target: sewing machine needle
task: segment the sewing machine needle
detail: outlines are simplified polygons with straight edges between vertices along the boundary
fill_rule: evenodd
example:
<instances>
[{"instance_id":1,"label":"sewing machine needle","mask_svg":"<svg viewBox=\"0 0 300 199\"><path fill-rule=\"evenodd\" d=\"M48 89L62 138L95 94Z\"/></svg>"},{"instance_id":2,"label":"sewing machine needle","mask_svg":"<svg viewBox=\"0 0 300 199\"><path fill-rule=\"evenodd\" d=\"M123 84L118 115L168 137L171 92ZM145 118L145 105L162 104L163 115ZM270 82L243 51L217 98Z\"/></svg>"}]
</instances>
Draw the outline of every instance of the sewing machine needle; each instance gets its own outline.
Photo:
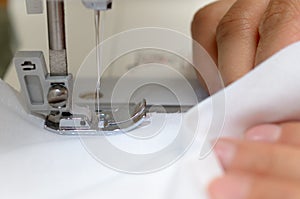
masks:
<instances>
[{"instance_id":1,"label":"sewing machine needle","mask_svg":"<svg viewBox=\"0 0 300 199\"><path fill-rule=\"evenodd\" d=\"M96 50L96 56L97 74L97 83L96 87L95 106L95 112L99 113L100 109L100 96L101 78L102 64L103 66L102 57L102 52L101 41L103 41L103 37L104 27L102 17L100 19L100 12L101 11L97 10L95 12L95 20L94 18L95 24ZM102 34L100 35L100 29ZM101 23L100 21L101 19Z\"/></svg>"}]
</instances>

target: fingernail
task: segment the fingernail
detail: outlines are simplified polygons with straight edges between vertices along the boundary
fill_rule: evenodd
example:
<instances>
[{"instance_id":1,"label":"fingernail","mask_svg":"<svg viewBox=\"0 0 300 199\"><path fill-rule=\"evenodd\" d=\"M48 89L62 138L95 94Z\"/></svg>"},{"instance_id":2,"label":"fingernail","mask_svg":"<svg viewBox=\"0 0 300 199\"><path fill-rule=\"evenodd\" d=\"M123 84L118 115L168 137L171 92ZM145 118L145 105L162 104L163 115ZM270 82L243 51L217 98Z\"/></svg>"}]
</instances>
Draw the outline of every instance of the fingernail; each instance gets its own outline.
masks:
<instances>
[{"instance_id":1,"label":"fingernail","mask_svg":"<svg viewBox=\"0 0 300 199\"><path fill-rule=\"evenodd\" d=\"M280 138L281 134L281 127L277 125L273 125L269 124L271 125L262 125L252 128L246 132L245 137L245 139L255 141L274 142L275 142Z\"/></svg>"},{"instance_id":2,"label":"fingernail","mask_svg":"<svg viewBox=\"0 0 300 199\"><path fill-rule=\"evenodd\" d=\"M228 167L231 163L235 155L236 149L235 145L232 142L224 140L219 140L216 144L214 148L214 151L217 156L219 159L223 167Z\"/></svg>"},{"instance_id":3,"label":"fingernail","mask_svg":"<svg viewBox=\"0 0 300 199\"><path fill-rule=\"evenodd\" d=\"M248 178L244 177L237 176L233 176L227 175L229 176L224 176L220 178L215 180L209 185L208 190L210 195L212 199L246 199L250 191L250 181Z\"/></svg>"}]
</instances>

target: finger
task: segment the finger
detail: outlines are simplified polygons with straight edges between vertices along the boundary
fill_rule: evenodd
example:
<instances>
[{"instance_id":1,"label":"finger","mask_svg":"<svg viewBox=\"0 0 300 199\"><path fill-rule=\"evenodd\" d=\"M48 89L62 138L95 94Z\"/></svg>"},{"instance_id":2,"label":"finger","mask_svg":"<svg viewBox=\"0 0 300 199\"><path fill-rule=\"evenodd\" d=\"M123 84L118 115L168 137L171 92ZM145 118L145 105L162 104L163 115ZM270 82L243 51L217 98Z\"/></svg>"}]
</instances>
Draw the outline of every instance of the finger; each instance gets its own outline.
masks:
<instances>
[{"instance_id":1,"label":"finger","mask_svg":"<svg viewBox=\"0 0 300 199\"><path fill-rule=\"evenodd\" d=\"M300 0L271 0L269 5L262 19L259 29L260 40L258 46L256 58L256 65L260 63L265 60L276 52L290 44L300 40Z\"/></svg>"},{"instance_id":2,"label":"finger","mask_svg":"<svg viewBox=\"0 0 300 199\"><path fill-rule=\"evenodd\" d=\"M209 89L207 84L207 80L211 79L215 79L215 77L209 77L211 76L205 73L206 69L202 69L204 68L200 66L210 67L208 66L217 64L217 53L216 34L216 30L219 23L221 19L236 0L221 0L223 1L218 1L211 4L199 10L195 15L191 26L192 32L192 36L194 40L193 45L193 56L194 66L196 70L198 78L202 86L211 94L219 90L219 88L213 89ZM203 52L202 47L205 49L213 61L202 56ZM204 78L200 75L205 75L205 78Z\"/></svg>"},{"instance_id":3,"label":"finger","mask_svg":"<svg viewBox=\"0 0 300 199\"><path fill-rule=\"evenodd\" d=\"M245 134L245 139L255 141L269 142L273 142L290 145L291 146L300 146L300 122L286 122L288 123L276 124L270 124L260 125L252 128L248 130Z\"/></svg>"},{"instance_id":4,"label":"finger","mask_svg":"<svg viewBox=\"0 0 300 199\"><path fill-rule=\"evenodd\" d=\"M268 177L264 177L253 175L249 175L234 173L230 173L213 181L208 187L208 191L212 199L280 199L285 198L292 199L296 199L300 198L300 191L299 189L300 183L295 181L279 179L275 178Z\"/></svg>"},{"instance_id":5,"label":"finger","mask_svg":"<svg viewBox=\"0 0 300 199\"><path fill-rule=\"evenodd\" d=\"M267 7L269 0L238 0L230 9L220 22L217 29L218 62L218 65L226 86L241 77L249 71L254 67L256 50L258 42L258 31L257 31L261 18Z\"/></svg>"},{"instance_id":6,"label":"finger","mask_svg":"<svg viewBox=\"0 0 300 199\"><path fill-rule=\"evenodd\" d=\"M215 152L223 166L227 171L235 170L239 170L247 172L254 172L252 173L267 175L280 177L281 178L300 179L300 171L299 167L300 163L300 149L294 147L290 147L285 145L279 145L257 142L241 141L231 140L227 140L223 139L218 142L215 147Z\"/></svg>"},{"instance_id":7,"label":"finger","mask_svg":"<svg viewBox=\"0 0 300 199\"><path fill-rule=\"evenodd\" d=\"M193 39L203 47L209 53L213 60L217 63L217 53L216 34L216 30L219 23L222 18L236 0L221 0L223 1L218 1L208 5L198 11L195 15L192 22L191 29Z\"/></svg>"}]
</instances>

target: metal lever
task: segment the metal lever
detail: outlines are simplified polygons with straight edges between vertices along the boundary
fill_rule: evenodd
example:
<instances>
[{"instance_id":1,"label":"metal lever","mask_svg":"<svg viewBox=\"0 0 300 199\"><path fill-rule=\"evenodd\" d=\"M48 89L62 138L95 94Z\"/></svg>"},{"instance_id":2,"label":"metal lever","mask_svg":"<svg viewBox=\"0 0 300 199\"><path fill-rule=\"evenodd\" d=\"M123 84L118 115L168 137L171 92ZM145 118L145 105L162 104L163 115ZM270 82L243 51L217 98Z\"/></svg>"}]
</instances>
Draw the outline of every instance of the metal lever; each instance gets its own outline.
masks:
<instances>
[{"instance_id":1,"label":"metal lever","mask_svg":"<svg viewBox=\"0 0 300 199\"><path fill-rule=\"evenodd\" d=\"M112 7L112 0L82 0L82 2L86 8L92 9L95 10L102 10L100 11L111 9Z\"/></svg>"}]
</instances>

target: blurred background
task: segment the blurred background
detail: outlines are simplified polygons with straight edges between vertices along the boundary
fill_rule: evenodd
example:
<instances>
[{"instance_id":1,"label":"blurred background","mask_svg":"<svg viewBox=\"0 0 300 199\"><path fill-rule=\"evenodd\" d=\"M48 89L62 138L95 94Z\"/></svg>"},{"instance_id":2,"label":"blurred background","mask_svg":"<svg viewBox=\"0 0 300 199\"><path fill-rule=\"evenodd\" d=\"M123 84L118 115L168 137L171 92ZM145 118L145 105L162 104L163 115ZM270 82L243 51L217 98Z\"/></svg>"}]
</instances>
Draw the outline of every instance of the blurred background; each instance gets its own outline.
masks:
<instances>
[{"instance_id":1,"label":"blurred background","mask_svg":"<svg viewBox=\"0 0 300 199\"><path fill-rule=\"evenodd\" d=\"M160 27L174 30L184 34L190 38L190 25L194 14L198 9L212 0L113 0L113 9L109 11L105 14L105 26L104 39L108 38L113 35L133 28L152 27ZM25 0L0 0L0 74L3 79L19 91L19 85L15 70L11 63L12 55L18 50L43 50L47 61L48 53L48 46L46 16L44 8L44 14L28 15L26 12ZM71 73L75 74L86 57L95 46L94 25L93 19L94 15L93 11L87 9L82 5L81 0L65 0L66 16L67 47L69 70ZM185 56L191 56L191 51L181 53ZM155 53L147 57L155 57Z\"/></svg>"},{"instance_id":2,"label":"blurred background","mask_svg":"<svg viewBox=\"0 0 300 199\"><path fill-rule=\"evenodd\" d=\"M0 0L0 78L3 78L10 64L11 59L13 55L13 43L15 42L15 38L13 38L13 31L11 25L10 14L8 13L8 9L7 0Z\"/></svg>"}]
</instances>

